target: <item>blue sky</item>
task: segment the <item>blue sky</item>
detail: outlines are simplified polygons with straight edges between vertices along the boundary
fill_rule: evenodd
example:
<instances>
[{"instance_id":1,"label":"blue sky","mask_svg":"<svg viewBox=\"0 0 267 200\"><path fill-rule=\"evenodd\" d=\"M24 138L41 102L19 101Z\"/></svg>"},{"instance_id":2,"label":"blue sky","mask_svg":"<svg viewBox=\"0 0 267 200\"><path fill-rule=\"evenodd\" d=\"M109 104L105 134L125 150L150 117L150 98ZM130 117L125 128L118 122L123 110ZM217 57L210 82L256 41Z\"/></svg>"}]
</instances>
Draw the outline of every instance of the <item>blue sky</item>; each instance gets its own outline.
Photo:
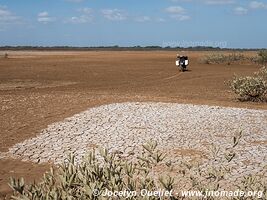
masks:
<instances>
[{"instance_id":1,"label":"blue sky","mask_svg":"<svg viewBox=\"0 0 267 200\"><path fill-rule=\"evenodd\" d=\"M144 46L148 45L171 46L211 46L249 48L267 48L267 28L266 24L267 14L267 0L254 1L250 0L139 0L26 0L0 0L0 45L28 45L51 46L59 45L76 46L103 46L111 45L130 46L139 45Z\"/></svg>"}]
</instances>

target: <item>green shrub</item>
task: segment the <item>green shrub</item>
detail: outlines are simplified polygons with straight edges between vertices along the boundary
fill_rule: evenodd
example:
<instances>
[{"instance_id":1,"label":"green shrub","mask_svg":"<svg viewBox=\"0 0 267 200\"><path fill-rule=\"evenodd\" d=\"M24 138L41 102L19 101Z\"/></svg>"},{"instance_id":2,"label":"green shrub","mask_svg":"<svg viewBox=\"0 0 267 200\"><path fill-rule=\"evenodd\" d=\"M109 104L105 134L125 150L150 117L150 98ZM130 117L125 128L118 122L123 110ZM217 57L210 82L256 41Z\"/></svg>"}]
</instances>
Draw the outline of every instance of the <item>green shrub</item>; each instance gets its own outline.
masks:
<instances>
[{"instance_id":1,"label":"green shrub","mask_svg":"<svg viewBox=\"0 0 267 200\"><path fill-rule=\"evenodd\" d=\"M158 191L161 189L168 191L197 190L204 193L206 191L220 191L225 189L222 183L226 181L225 175L229 174L231 170L228 166L236 156L234 150L238 144L242 135L242 131L234 136L232 141L222 155L217 146L213 145L210 154L211 159L220 163L217 165L211 165L207 168L203 169L199 168L199 163L195 164L181 161L180 164L172 164L172 160L166 160L165 155L158 150L156 143L143 145L144 149L142 154L133 161L121 158L119 154L113 153L109 153L105 150L100 151L100 156L93 151L86 156L81 164L75 164L75 156L70 156L68 160L57 169L45 174L41 182L30 185L25 185L24 180L11 178L10 186L14 189L13 199L43 199L47 200L58 199L87 199L91 200L102 199L113 199L102 196L103 192L107 190L112 191L139 191L142 189L146 189L150 191ZM267 187L266 179L257 177L262 177L262 174L244 176L241 182L236 185L232 182L232 190L239 189L245 191L253 190L254 191L263 191L262 199L267 199L266 193ZM187 199L186 198L175 194L174 196L166 198L158 197L143 197L139 195L127 199ZM203 197L197 199L216 199L216 197ZM125 199L127 198L112 198L115 199ZM189 186L185 189L185 183ZM239 199L246 199L244 196ZM257 197L249 199L259 199Z\"/></svg>"},{"instance_id":2,"label":"green shrub","mask_svg":"<svg viewBox=\"0 0 267 200\"><path fill-rule=\"evenodd\" d=\"M239 77L234 77L234 79L230 81L229 85L232 90L239 96L238 99L244 101L264 101L266 100L267 88L267 70L264 66L259 72L255 73L255 76Z\"/></svg>"}]
</instances>

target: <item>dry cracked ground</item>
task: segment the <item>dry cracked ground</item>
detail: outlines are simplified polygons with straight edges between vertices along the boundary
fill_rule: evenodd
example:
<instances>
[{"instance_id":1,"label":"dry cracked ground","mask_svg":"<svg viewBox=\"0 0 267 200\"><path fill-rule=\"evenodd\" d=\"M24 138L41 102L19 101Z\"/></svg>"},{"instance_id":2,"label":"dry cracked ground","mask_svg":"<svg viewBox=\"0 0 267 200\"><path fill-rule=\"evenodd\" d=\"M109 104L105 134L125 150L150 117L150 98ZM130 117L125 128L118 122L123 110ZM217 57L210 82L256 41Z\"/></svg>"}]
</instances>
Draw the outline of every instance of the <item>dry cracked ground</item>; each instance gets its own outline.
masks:
<instances>
[{"instance_id":1,"label":"dry cracked ground","mask_svg":"<svg viewBox=\"0 0 267 200\"><path fill-rule=\"evenodd\" d=\"M157 141L160 149L167 153L169 158L175 163L182 159L187 160L197 159L201 161L203 167L213 164L204 156L210 153L210 147L214 145L223 149L228 148L234 134L242 130L243 137L237 149L238 155L231 165L233 168L232 181L245 174L262 172L266 178L267 150L267 117L266 104L254 103L241 103L235 100L235 96L230 92L225 83L235 74L247 75L257 70L259 66L247 64L226 66L222 65L208 65L200 64L199 60L205 52L187 52L190 58L190 71L180 74L175 67L173 62L176 52L161 52L10 52L10 58L0 60L1 138L0 145L0 199L11 193L7 185L9 176L23 176L30 181L39 177L52 164L62 162L67 154L71 152L76 154L80 160L88 150L98 147L104 147L112 151L121 152L122 156L137 155L140 151L140 146L149 141ZM248 52L252 55L256 52Z\"/></svg>"},{"instance_id":2,"label":"dry cracked ground","mask_svg":"<svg viewBox=\"0 0 267 200\"><path fill-rule=\"evenodd\" d=\"M232 174L233 178L237 178L252 173L262 172L266 173L265 167L267 162L267 147L266 143L267 139L267 111L244 109L194 105L169 103L148 103L125 103L113 104L92 108L86 111L64 120L50 125L40 133L37 137L26 140L11 147L8 152L1 155L4 157L12 157L26 161L30 161L38 163L49 162L58 164L63 163L67 156L71 153L77 156L79 162L91 147L100 147L105 148L111 152L120 152L125 158L129 157L133 154L137 155L141 155L141 148L142 144L156 141L160 150L167 153L168 158L173 164L178 163L181 159L186 160L196 159L207 154L211 154L212 145L219 147L223 150L229 148L232 144L232 138L235 132L242 131L243 138L240 145L234 150L238 153L238 157L228 166L235 168ZM202 164L206 166L211 165L208 160ZM188 154L182 155L180 152L188 150Z\"/></svg>"}]
</instances>

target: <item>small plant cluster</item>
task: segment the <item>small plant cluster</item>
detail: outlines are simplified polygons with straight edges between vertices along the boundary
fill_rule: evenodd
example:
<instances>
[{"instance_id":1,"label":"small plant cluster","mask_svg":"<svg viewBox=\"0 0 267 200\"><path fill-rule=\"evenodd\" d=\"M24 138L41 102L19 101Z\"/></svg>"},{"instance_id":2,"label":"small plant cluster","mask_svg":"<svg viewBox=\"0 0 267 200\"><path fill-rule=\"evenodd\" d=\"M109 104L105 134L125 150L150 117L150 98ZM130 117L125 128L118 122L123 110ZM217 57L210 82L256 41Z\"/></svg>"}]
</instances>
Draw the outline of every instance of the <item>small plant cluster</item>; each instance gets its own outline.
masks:
<instances>
[{"instance_id":1,"label":"small plant cluster","mask_svg":"<svg viewBox=\"0 0 267 200\"><path fill-rule=\"evenodd\" d=\"M113 153L108 153L107 150L100 150L100 156L93 151L86 156L81 164L75 164L75 158L72 154L65 163L61 165L54 172L53 168L49 173L46 173L40 183L34 183L30 185L25 185L24 180L11 178L10 186L13 188L14 192L12 199L21 200L52 200L63 199L61 200L82 199L94 200L101 199L126 199L125 197L106 197L102 195L106 190L111 191L139 191L145 189L149 191L156 191L163 190L167 191L178 190L197 190L204 194L207 191L216 191L223 190L223 182L227 180L226 175L231 173L231 168L226 166L235 158L236 154L234 150L238 144L242 135L241 131L233 137L233 141L222 155L219 148L213 144L211 152L212 160L221 164L212 165L207 169L201 169L200 165L187 162L182 162L179 164L172 164L171 160L165 161L165 154L161 153L157 148L157 143L152 143L143 145L144 150L140 157L135 161L130 161L122 159L119 154ZM239 189L243 191L263 191L261 199L267 199L267 186L266 179L256 176L249 175L243 178L241 182L231 189ZM136 199L152 200L169 199L173 200L178 199L192 199L179 195L175 195L167 197L153 196L129 196L127 199ZM216 197L208 196L204 196L196 199L216 199ZM258 199L258 197L243 197L237 199Z\"/></svg>"},{"instance_id":2,"label":"small plant cluster","mask_svg":"<svg viewBox=\"0 0 267 200\"><path fill-rule=\"evenodd\" d=\"M267 50L262 50L258 52L258 58L259 56L258 60L258 63L264 65L266 65L267 63Z\"/></svg>"},{"instance_id":3,"label":"small plant cluster","mask_svg":"<svg viewBox=\"0 0 267 200\"><path fill-rule=\"evenodd\" d=\"M81 164L75 164L75 156L70 155L68 159L64 164L60 165L56 172L51 168L50 172L45 174L41 182L26 186L23 179L17 179L11 178L10 186L16 191L13 199L72 199L109 199L111 198L100 195L107 190L110 191L140 191L140 189L146 189L150 191L154 191L158 190L159 184L168 191L173 189L173 178L169 177L158 177L158 183L156 180L155 168L159 165L161 165L165 156L164 154L156 150L157 142L143 145L144 150L142 154L135 163L124 160L120 157L119 153L108 153L106 149L98 151L100 155L96 155L95 151L92 151L86 156ZM151 199L159 199L157 198L148 198Z\"/></svg>"},{"instance_id":4,"label":"small plant cluster","mask_svg":"<svg viewBox=\"0 0 267 200\"><path fill-rule=\"evenodd\" d=\"M229 83L230 88L238 95L238 99L241 101L266 101L267 89L267 67L262 67L259 72L255 73L254 76L238 77L235 76Z\"/></svg>"},{"instance_id":5,"label":"small plant cluster","mask_svg":"<svg viewBox=\"0 0 267 200\"><path fill-rule=\"evenodd\" d=\"M227 64L229 65L233 63L245 63L249 62L250 63L254 63L262 65L266 65L267 63L267 50L262 50L258 52L256 56L247 56L241 53L235 53L235 52L230 54L216 53L204 56L201 60L201 63L208 64Z\"/></svg>"},{"instance_id":6,"label":"small plant cluster","mask_svg":"<svg viewBox=\"0 0 267 200\"><path fill-rule=\"evenodd\" d=\"M267 50L262 50L258 52L256 56L254 56L250 57L250 61L256 64L262 65L266 65L267 63Z\"/></svg>"},{"instance_id":7,"label":"small plant cluster","mask_svg":"<svg viewBox=\"0 0 267 200\"><path fill-rule=\"evenodd\" d=\"M207 55L203 58L201 60L202 63L207 64L226 64L231 65L229 64L240 62L246 61L249 59L246 56L240 53L223 54L221 53L216 53L208 55Z\"/></svg>"},{"instance_id":8,"label":"small plant cluster","mask_svg":"<svg viewBox=\"0 0 267 200\"><path fill-rule=\"evenodd\" d=\"M4 53L4 54L0 56L0 58L8 59L9 57L8 53Z\"/></svg>"}]
</instances>

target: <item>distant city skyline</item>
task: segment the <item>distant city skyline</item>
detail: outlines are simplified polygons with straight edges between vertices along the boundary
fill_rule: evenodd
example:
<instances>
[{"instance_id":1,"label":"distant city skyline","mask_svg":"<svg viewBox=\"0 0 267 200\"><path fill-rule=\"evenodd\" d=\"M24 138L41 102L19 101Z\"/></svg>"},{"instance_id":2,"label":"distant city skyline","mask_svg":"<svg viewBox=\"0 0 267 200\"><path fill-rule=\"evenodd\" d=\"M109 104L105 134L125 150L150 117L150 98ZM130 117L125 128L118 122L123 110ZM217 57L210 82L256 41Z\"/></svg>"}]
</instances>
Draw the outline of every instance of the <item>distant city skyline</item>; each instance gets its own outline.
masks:
<instances>
[{"instance_id":1,"label":"distant city skyline","mask_svg":"<svg viewBox=\"0 0 267 200\"><path fill-rule=\"evenodd\" d=\"M197 46L208 46L226 48L267 48L267 26L264 25L267 18L267 0L254 1L250 0L147 0L140 1L120 0L109 1L107 0L27 0L23 1L19 0L0 0L0 46L84 46L110 46L114 45L125 46L147 46L151 45L160 46L178 46L182 47Z\"/></svg>"}]
</instances>

